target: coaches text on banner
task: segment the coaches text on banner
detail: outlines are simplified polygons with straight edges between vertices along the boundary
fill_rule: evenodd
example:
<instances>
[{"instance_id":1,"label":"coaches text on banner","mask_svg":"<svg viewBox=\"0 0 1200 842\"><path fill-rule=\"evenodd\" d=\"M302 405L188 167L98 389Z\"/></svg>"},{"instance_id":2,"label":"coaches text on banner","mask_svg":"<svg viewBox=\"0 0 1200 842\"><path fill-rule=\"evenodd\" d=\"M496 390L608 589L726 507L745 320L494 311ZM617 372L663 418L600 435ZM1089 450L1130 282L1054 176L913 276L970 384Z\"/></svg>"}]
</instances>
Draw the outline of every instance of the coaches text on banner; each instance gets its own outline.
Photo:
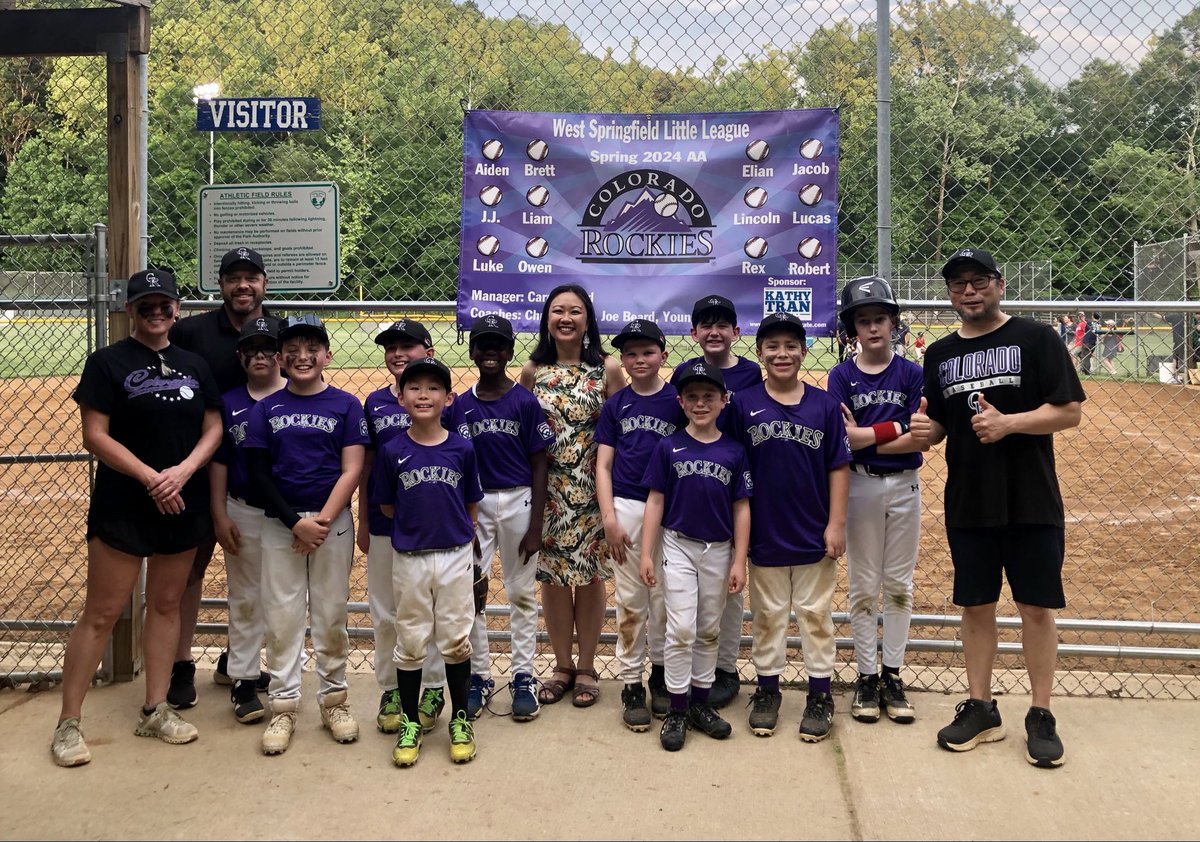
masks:
<instances>
[{"instance_id":1,"label":"coaches text on banner","mask_svg":"<svg viewBox=\"0 0 1200 842\"><path fill-rule=\"evenodd\" d=\"M833 332L836 293L838 114L832 109L678 114L609 114L470 111L465 115L462 226L457 321L464 329L480 313L499 312L524 331L536 330L547 293L561 283L576 282L590 292L603 333L614 333L632 318L652 318L666 333L687 334L693 303L704 294L719 293L735 302L743 331L754 332L764 314L783 309L798 315L816 336Z\"/></svg>"}]
</instances>

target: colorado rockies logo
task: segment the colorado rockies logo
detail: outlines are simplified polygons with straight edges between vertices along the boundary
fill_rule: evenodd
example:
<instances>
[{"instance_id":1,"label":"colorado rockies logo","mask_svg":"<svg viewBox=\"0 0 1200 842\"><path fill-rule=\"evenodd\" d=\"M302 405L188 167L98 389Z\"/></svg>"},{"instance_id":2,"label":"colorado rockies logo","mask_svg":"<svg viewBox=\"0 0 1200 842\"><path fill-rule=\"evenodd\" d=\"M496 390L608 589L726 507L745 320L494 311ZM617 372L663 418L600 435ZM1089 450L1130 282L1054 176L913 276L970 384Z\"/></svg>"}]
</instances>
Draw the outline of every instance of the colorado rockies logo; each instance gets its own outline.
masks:
<instances>
[{"instance_id":1,"label":"colorado rockies logo","mask_svg":"<svg viewBox=\"0 0 1200 842\"><path fill-rule=\"evenodd\" d=\"M981 414L983 410L980 405L980 398L983 392L977 391L970 393L968 397L968 406L977 414Z\"/></svg>"},{"instance_id":2,"label":"colorado rockies logo","mask_svg":"<svg viewBox=\"0 0 1200 842\"><path fill-rule=\"evenodd\" d=\"M721 301L715 298L709 298L707 303L714 306L720 305Z\"/></svg>"},{"instance_id":3,"label":"colorado rockies logo","mask_svg":"<svg viewBox=\"0 0 1200 842\"><path fill-rule=\"evenodd\" d=\"M239 248L236 253L240 259L249 259L249 253L248 249L244 248Z\"/></svg>"},{"instance_id":4,"label":"colorado rockies logo","mask_svg":"<svg viewBox=\"0 0 1200 842\"><path fill-rule=\"evenodd\" d=\"M703 364L698 363L692 368L693 373L700 375L707 375L707 370Z\"/></svg>"},{"instance_id":5,"label":"colorado rockies logo","mask_svg":"<svg viewBox=\"0 0 1200 842\"><path fill-rule=\"evenodd\" d=\"M644 331L640 322L635 321L629 325L629 331L633 333L640 333Z\"/></svg>"},{"instance_id":6,"label":"colorado rockies logo","mask_svg":"<svg viewBox=\"0 0 1200 842\"><path fill-rule=\"evenodd\" d=\"M161 287L161 283L157 276L152 273L148 273L146 276L147 287L157 288Z\"/></svg>"},{"instance_id":7,"label":"colorado rockies logo","mask_svg":"<svg viewBox=\"0 0 1200 842\"><path fill-rule=\"evenodd\" d=\"M498 327L498 320L494 315L490 315L485 318L485 324L490 327Z\"/></svg>"},{"instance_id":8,"label":"colorado rockies logo","mask_svg":"<svg viewBox=\"0 0 1200 842\"><path fill-rule=\"evenodd\" d=\"M255 326L256 330L263 331L269 331L268 324L265 318L260 318L256 319Z\"/></svg>"}]
</instances>

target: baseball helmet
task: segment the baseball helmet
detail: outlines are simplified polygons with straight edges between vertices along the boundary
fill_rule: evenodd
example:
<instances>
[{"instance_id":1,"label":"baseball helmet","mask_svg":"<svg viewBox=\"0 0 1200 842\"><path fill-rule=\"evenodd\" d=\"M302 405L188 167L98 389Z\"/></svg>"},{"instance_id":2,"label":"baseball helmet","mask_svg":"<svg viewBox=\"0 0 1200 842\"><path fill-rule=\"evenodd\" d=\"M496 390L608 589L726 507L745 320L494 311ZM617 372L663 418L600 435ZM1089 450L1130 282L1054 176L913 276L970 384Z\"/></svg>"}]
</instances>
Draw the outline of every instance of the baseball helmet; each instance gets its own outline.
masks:
<instances>
[{"instance_id":1,"label":"baseball helmet","mask_svg":"<svg viewBox=\"0 0 1200 842\"><path fill-rule=\"evenodd\" d=\"M849 334L854 335L853 318L854 311L858 308L867 305L877 305L882 307L894 316L898 316L900 309L890 285L886 279L876 276L865 276L850 280L842 290L841 303L839 317Z\"/></svg>"}]
</instances>

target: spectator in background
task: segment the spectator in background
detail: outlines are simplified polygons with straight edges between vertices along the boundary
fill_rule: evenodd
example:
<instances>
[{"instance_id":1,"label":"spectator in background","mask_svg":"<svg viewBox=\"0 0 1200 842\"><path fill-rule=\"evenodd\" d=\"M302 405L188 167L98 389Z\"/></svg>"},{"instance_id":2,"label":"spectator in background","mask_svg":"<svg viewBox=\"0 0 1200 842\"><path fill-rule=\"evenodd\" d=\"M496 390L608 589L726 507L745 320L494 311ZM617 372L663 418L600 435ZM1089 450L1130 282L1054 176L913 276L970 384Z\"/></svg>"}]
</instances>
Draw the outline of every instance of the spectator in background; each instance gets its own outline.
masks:
<instances>
[{"instance_id":1,"label":"spectator in background","mask_svg":"<svg viewBox=\"0 0 1200 842\"><path fill-rule=\"evenodd\" d=\"M1058 331L1068 349L1072 348L1074 336L1074 323L1069 314L1064 314L1059 317Z\"/></svg>"},{"instance_id":2,"label":"spectator in background","mask_svg":"<svg viewBox=\"0 0 1200 842\"><path fill-rule=\"evenodd\" d=\"M1090 320L1083 321L1083 326L1079 359L1079 369L1083 374L1091 375L1098 335L1097 330L1100 322L1100 316L1099 312L1093 312Z\"/></svg>"},{"instance_id":3,"label":"spectator in background","mask_svg":"<svg viewBox=\"0 0 1200 842\"><path fill-rule=\"evenodd\" d=\"M1115 358L1118 352L1124 351L1123 338L1123 333L1117 326L1115 320L1109 319L1104 321L1098 332L1101 340L1101 363L1110 376L1116 376Z\"/></svg>"},{"instance_id":4,"label":"spectator in background","mask_svg":"<svg viewBox=\"0 0 1200 842\"><path fill-rule=\"evenodd\" d=\"M1175 364L1178 371L1184 368L1186 325L1188 315L1182 312L1169 312L1164 314L1163 318L1171 326L1171 357Z\"/></svg>"},{"instance_id":5,"label":"spectator in background","mask_svg":"<svg viewBox=\"0 0 1200 842\"><path fill-rule=\"evenodd\" d=\"M1077 317L1074 328L1074 335L1071 343L1069 347L1071 357L1077 371L1080 367L1080 360L1082 353L1083 339L1083 335L1086 329L1086 315L1083 311L1079 311Z\"/></svg>"},{"instance_id":6,"label":"spectator in background","mask_svg":"<svg viewBox=\"0 0 1200 842\"><path fill-rule=\"evenodd\" d=\"M903 358L907 358L907 353L911 328L904 317L900 316L893 334L892 343L892 349L893 353Z\"/></svg>"}]
</instances>

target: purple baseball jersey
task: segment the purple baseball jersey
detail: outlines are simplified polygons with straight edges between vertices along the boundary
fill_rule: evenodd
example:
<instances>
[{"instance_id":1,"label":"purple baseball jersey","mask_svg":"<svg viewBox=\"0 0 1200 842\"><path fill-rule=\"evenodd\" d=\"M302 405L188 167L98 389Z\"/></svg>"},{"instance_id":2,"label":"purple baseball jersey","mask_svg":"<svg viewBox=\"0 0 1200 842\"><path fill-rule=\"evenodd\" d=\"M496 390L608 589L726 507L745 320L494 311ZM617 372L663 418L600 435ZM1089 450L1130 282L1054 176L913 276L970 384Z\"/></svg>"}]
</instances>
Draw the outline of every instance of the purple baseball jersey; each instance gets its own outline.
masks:
<instances>
[{"instance_id":1,"label":"purple baseball jersey","mask_svg":"<svg viewBox=\"0 0 1200 842\"><path fill-rule=\"evenodd\" d=\"M735 438L724 436L712 443L700 443L684 429L658 442L645 470L643 485L664 494L663 528L674 530L694 539L711 542L729 541L733 535L732 505L735 501L752 496L753 484L744 447Z\"/></svg>"},{"instance_id":2,"label":"purple baseball jersey","mask_svg":"<svg viewBox=\"0 0 1200 842\"><path fill-rule=\"evenodd\" d=\"M643 501L647 499L648 491L642 481L649 460L660 441L686 426L687 420L677 399L678 394L674 386L666 384L658 393L648 396L639 395L631 386L626 386L606 401L602 408L595 435L595 442L613 447L612 488L614 497Z\"/></svg>"},{"instance_id":3,"label":"purple baseball jersey","mask_svg":"<svg viewBox=\"0 0 1200 842\"><path fill-rule=\"evenodd\" d=\"M483 400L476 395L474 387L458 396L450 408L447 426L472 442L475 450L481 484L484 489L493 490L532 486L531 456L545 449L555 439L540 404L531 391L516 383L504 395L495 400Z\"/></svg>"},{"instance_id":4,"label":"purple baseball jersey","mask_svg":"<svg viewBox=\"0 0 1200 842\"><path fill-rule=\"evenodd\" d=\"M727 410L731 426L746 449L756 491L751 503L752 518L750 552L751 562L760 566L790 566L817 562L825 557L824 532L829 520L829 472L850 462L850 448L838 402L823 390L806 383L802 399L797 405L783 405L772 398L763 385L740 391Z\"/></svg>"},{"instance_id":5,"label":"purple baseball jersey","mask_svg":"<svg viewBox=\"0 0 1200 842\"><path fill-rule=\"evenodd\" d=\"M471 442L450 431L446 442L433 446L417 444L405 430L382 447L376 455L370 482L370 501L376 505L389 504L396 506L391 533L392 547L399 552L420 552L460 546L473 540L476 533L466 507L483 499L475 452Z\"/></svg>"},{"instance_id":6,"label":"purple baseball jersey","mask_svg":"<svg viewBox=\"0 0 1200 842\"><path fill-rule=\"evenodd\" d=\"M366 445L369 441L367 423L357 398L342 390L329 386L314 395L296 395L285 387L251 408L244 447L269 450L273 478L282 496L295 511L319 511L324 505L341 475L342 450L347 446Z\"/></svg>"},{"instance_id":7,"label":"purple baseball jersey","mask_svg":"<svg viewBox=\"0 0 1200 842\"><path fill-rule=\"evenodd\" d=\"M834 367L830 372L827 385L830 396L850 409L859 427L867 427L880 422L900 421L906 424L919 407L924 384L924 377L921 365L894 354L891 362L882 372L875 374L864 373L852 360L847 360ZM875 444L854 452L853 462L886 469L915 469L924 462L920 453L895 454L878 454Z\"/></svg>"},{"instance_id":8,"label":"purple baseball jersey","mask_svg":"<svg viewBox=\"0 0 1200 842\"><path fill-rule=\"evenodd\" d=\"M225 465L227 469L227 494L259 508L263 507L252 491L244 451L251 410L259 402L250 395L247 386L243 385L231 389L222 396L224 406L222 411L223 433L221 444L212 460Z\"/></svg>"}]
</instances>

